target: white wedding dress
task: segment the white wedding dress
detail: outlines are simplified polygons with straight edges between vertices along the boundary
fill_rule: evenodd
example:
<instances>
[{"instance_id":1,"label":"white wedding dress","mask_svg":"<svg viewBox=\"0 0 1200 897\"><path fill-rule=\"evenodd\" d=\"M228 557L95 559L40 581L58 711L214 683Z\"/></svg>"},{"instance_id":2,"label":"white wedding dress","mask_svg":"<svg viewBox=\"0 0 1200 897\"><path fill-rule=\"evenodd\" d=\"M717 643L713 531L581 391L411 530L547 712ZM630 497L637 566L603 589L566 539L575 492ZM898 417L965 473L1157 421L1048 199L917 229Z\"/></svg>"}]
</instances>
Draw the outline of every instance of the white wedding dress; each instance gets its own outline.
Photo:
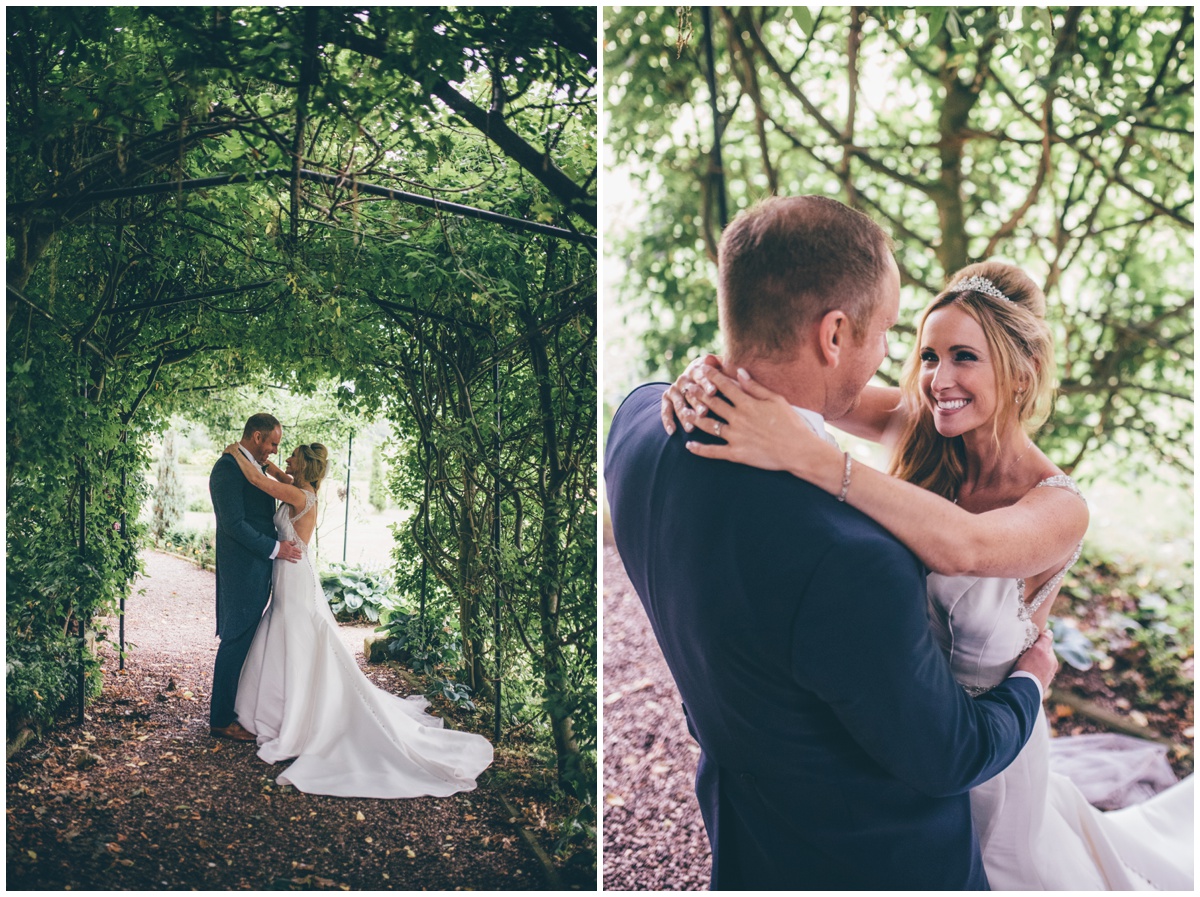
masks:
<instances>
[{"instance_id":1,"label":"white wedding dress","mask_svg":"<svg viewBox=\"0 0 1200 897\"><path fill-rule=\"evenodd\" d=\"M1091 806L1071 780L1050 770L1048 724L1040 711L1033 735L1009 768L971 792L972 813L990 886L996 890L1192 890L1194 845L1193 776L1144 802L1121 810L1102 812ZM980 694L1004 681L1019 656L1038 635L1030 616L1054 590L1078 555L1078 549L1070 562L1026 603L1023 580L928 575L929 609L935 636L948 656L957 680L970 695ZM1079 491L1068 477L1055 476L1037 485Z\"/></svg>"},{"instance_id":2,"label":"white wedding dress","mask_svg":"<svg viewBox=\"0 0 1200 897\"><path fill-rule=\"evenodd\" d=\"M260 623L241 674L235 707L239 723L257 736L258 756L269 763L295 759L276 780L308 793L350 797L401 798L450 795L475 788L475 779L493 760L493 746L480 735L441 728L443 721L424 712L424 698L402 699L375 686L363 675L352 654L337 636L335 620L321 588L307 546L296 536L291 506L283 502L274 517L279 540L296 540L304 553L299 562L275 561L272 599ZM316 497L309 492L304 510L297 518L313 511Z\"/></svg>"}]
</instances>

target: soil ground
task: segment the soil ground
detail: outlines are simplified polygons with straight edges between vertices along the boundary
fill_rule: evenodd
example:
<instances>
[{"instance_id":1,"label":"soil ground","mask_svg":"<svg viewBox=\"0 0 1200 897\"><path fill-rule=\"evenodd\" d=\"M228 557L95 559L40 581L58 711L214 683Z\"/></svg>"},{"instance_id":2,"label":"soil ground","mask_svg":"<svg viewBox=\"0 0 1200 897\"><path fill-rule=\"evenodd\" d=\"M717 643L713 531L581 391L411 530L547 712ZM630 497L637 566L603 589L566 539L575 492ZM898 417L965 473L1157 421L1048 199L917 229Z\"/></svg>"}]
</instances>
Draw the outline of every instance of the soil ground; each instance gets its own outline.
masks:
<instances>
[{"instance_id":1,"label":"soil ground","mask_svg":"<svg viewBox=\"0 0 1200 897\"><path fill-rule=\"evenodd\" d=\"M83 727L64 723L7 762L7 889L25 889L368 889L500 889L595 888L595 872L587 867L546 868L528 842L530 837L545 854L553 854L553 837L546 821L552 810L527 755L502 743L475 791L445 799L375 800L307 795L274 781L282 768L259 761L253 744L212 738L207 730L208 694L215 651L213 574L169 555L145 553L146 576L135 585L125 621L130 646L124 672L120 672L115 645L102 646L104 686L102 696L88 707ZM400 695L420 691L420 684L393 665L365 665L361 644L370 627L345 627L341 631L371 681ZM442 707L448 725L471 729L473 721Z\"/></svg>"}]
</instances>

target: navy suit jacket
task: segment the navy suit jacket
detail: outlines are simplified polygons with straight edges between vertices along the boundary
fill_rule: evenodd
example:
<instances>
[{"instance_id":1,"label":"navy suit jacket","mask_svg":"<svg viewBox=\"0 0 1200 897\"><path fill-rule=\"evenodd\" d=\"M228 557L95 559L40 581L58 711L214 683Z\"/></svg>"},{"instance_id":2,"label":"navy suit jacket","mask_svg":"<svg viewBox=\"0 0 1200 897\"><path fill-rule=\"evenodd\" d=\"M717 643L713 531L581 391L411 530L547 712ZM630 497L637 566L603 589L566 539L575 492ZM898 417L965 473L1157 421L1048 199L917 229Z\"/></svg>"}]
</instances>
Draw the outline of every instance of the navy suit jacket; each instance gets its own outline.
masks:
<instances>
[{"instance_id":1,"label":"navy suit jacket","mask_svg":"<svg viewBox=\"0 0 1200 897\"><path fill-rule=\"evenodd\" d=\"M826 493L789 475L693 456L683 444L704 434L664 434L658 415L662 383L634 390L615 415L607 442L605 476L616 544L682 696L690 730L701 748L696 790L712 849L712 887L724 889L987 889L967 791L1007 767L1032 732L1039 705L1037 686L1019 677L972 701L957 684L931 635L926 606L924 569L909 551L875 522Z\"/></svg>"},{"instance_id":2,"label":"navy suit jacket","mask_svg":"<svg viewBox=\"0 0 1200 897\"><path fill-rule=\"evenodd\" d=\"M217 594L217 634L223 638L233 638L250 627L257 627L269 599L273 562L270 557L277 541L273 520L275 501L271 496L250 484L231 455L221 454L210 475L209 488L217 522L215 543Z\"/></svg>"}]
</instances>

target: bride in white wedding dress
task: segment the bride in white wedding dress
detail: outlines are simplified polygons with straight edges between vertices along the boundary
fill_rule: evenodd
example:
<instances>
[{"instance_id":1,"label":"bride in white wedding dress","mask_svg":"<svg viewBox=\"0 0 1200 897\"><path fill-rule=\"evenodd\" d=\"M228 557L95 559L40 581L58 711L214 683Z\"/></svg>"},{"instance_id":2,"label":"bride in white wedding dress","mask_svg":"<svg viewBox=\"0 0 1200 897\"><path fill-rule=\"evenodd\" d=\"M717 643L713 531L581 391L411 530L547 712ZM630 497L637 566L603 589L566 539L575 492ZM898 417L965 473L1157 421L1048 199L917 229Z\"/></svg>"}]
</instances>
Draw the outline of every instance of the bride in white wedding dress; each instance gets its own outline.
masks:
<instances>
[{"instance_id":1,"label":"bride in white wedding dress","mask_svg":"<svg viewBox=\"0 0 1200 897\"><path fill-rule=\"evenodd\" d=\"M663 398L664 425L673 428L672 411L688 430L698 428L724 439L727 445L690 443L693 453L791 473L846 501L890 530L927 565L930 621L958 682L975 696L1003 682L1016 660L1045 626L1064 574L1077 559L1088 521L1087 505L1077 487L1034 446L1029 437L1049 415L1055 364L1042 291L1017 267L988 261L961 270L918 319L917 351L907 365L900 389L867 388L855 410L835 424L851 434L890 445L894 454L889 476L860 464L818 436L783 400L739 371L735 381L707 363L689 369ZM1050 771L1048 726L1043 716L1027 744L1006 771L971 791L972 815L991 888L1001 890L1193 890L1194 780L1191 776L1141 804L1105 813L1090 806L1072 780ZM710 408L724 423L703 415Z\"/></svg>"},{"instance_id":2,"label":"bride in white wedding dress","mask_svg":"<svg viewBox=\"0 0 1200 897\"><path fill-rule=\"evenodd\" d=\"M308 546L316 526L317 491L328 464L324 445L300 445L286 461L286 473L269 464L269 477L232 446L228 448L249 481L281 502L274 519L280 541L296 540L303 552L299 563L274 563L272 599L260 623L241 674L235 706L238 721L256 737L259 757L269 763L293 760L276 780L308 793L350 797L401 798L450 795L475 789L475 779L492 762L493 748L483 736L442 728L442 720L425 713L423 697L402 699L375 686L363 675L352 654L339 639L334 618L318 580Z\"/></svg>"}]
</instances>

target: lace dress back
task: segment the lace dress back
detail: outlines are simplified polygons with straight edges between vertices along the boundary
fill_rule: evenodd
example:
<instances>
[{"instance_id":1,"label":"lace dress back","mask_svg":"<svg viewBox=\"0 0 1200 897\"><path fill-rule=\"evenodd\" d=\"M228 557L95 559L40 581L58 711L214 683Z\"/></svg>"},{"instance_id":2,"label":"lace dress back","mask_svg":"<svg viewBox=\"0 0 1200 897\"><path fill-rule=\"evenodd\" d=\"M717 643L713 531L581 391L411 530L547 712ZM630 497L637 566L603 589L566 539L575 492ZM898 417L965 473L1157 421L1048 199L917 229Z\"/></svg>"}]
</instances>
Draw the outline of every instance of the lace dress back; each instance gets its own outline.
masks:
<instances>
[{"instance_id":1,"label":"lace dress back","mask_svg":"<svg viewBox=\"0 0 1200 897\"><path fill-rule=\"evenodd\" d=\"M312 512L316 505L317 499L315 493L304 490L305 496L305 507L297 514L291 505L285 502L280 503L273 518L277 533L277 538L282 541L296 541L300 546L303 554L306 558L308 554L308 545L298 537L295 527L295 522Z\"/></svg>"},{"instance_id":2,"label":"lace dress back","mask_svg":"<svg viewBox=\"0 0 1200 897\"><path fill-rule=\"evenodd\" d=\"M1041 715L1031 738L1008 769L971 792L972 814L991 888L998 890L1041 890L1192 889L1192 777L1144 803L1105 814L1092 807L1070 779L1051 771L1049 726ZM1009 675L1018 657L1037 638L1038 630L1031 617L1055 591L1081 551L1078 545L1069 562L1027 600L1023 580L969 576L953 577L930 573L927 582L931 626L959 684L974 697L996 686ZM1038 487L1063 488L1083 497L1070 477L1059 475L1039 482Z\"/></svg>"}]
</instances>

